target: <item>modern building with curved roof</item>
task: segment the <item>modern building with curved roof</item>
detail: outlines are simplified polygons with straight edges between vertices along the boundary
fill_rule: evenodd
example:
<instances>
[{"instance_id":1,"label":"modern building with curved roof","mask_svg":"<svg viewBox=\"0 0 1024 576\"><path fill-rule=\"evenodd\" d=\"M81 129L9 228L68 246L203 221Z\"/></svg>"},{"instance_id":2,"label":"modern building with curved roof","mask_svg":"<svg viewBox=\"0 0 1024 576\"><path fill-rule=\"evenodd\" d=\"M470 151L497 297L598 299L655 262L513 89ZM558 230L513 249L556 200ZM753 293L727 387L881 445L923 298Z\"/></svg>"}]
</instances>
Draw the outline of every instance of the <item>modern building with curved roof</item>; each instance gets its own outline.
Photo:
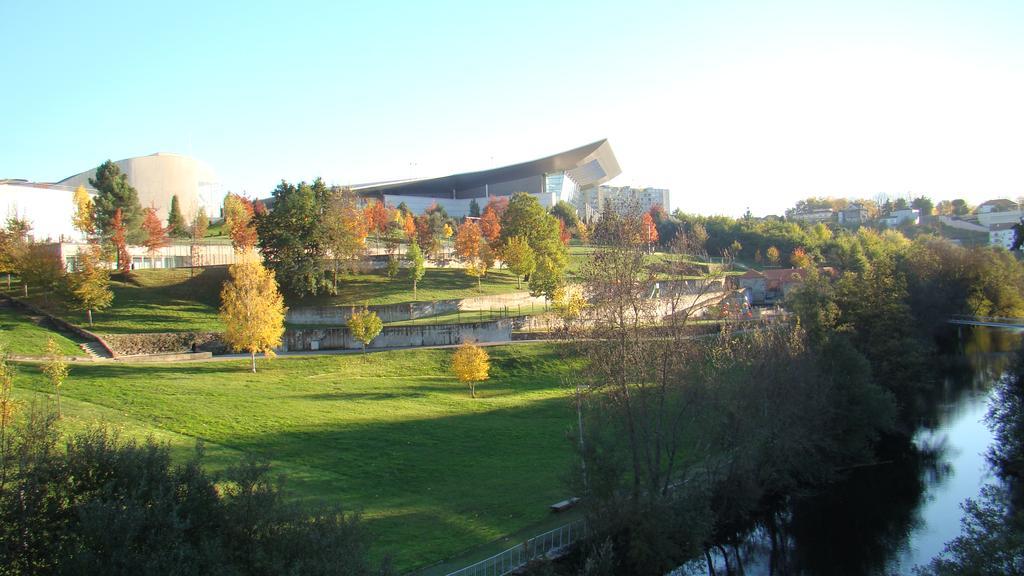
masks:
<instances>
[{"instance_id":1,"label":"modern building with curved roof","mask_svg":"<svg viewBox=\"0 0 1024 576\"><path fill-rule=\"evenodd\" d=\"M163 221L167 219L172 196L177 196L181 212L187 221L194 217L200 206L206 206L208 211L219 204L223 195L223 190L215 172L210 166L196 159L182 155L162 152L150 155L125 159L114 162L127 177L128 182L138 191L140 203L144 208L154 207ZM59 186L71 189L81 185L93 192L89 179L95 177L95 168L58 181Z\"/></svg>"},{"instance_id":2,"label":"modern building with curved roof","mask_svg":"<svg viewBox=\"0 0 1024 576\"><path fill-rule=\"evenodd\" d=\"M517 192L525 192L537 197L546 208L562 200L576 204L581 192L594 189L620 174L621 170L609 143L606 138L574 149L527 162L486 170L432 178L375 183L350 186L361 196L378 198L394 206L404 202L413 212L421 212L435 203L443 207L453 217L467 216L471 201L476 200L482 210L489 196L507 196Z\"/></svg>"}]
</instances>

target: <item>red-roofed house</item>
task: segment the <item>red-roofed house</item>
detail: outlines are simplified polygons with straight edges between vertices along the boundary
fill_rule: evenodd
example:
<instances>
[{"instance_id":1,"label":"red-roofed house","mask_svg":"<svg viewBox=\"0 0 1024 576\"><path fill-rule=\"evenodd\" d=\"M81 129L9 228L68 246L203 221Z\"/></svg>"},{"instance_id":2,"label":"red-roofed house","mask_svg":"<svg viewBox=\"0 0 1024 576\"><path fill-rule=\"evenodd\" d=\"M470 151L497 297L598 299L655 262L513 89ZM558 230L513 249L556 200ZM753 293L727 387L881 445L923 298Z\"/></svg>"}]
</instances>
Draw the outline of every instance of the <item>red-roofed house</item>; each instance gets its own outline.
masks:
<instances>
[{"instance_id":1,"label":"red-roofed house","mask_svg":"<svg viewBox=\"0 0 1024 576\"><path fill-rule=\"evenodd\" d=\"M802 284L808 272L805 268L786 268L784 269L766 269L762 271L750 270L740 276L736 277L737 286L741 289L746 288L750 290L752 304L757 305L771 305L780 301L794 288ZM836 272L832 267L820 268L821 273L834 278Z\"/></svg>"}]
</instances>

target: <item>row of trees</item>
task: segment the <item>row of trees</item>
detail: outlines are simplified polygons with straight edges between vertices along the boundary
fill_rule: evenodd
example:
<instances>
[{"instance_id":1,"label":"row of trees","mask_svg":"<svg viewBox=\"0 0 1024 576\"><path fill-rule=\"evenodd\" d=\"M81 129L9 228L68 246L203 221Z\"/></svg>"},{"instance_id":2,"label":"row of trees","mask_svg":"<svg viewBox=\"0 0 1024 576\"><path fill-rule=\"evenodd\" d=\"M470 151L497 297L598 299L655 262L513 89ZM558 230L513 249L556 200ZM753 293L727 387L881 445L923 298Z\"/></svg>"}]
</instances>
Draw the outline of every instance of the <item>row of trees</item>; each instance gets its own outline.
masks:
<instances>
[{"instance_id":1,"label":"row of trees","mask_svg":"<svg viewBox=\"0 0 1024 576\"><path fill-rule=\"evenodd\" d=\"M589 322L572 325L572 350L585 356L588 365L571 384L575 385L582 429L578 431L579 464L572 472L576 493L581 494L591 536L578 567L588 574L666 574L689 559L720 550L730 563L753 517L794 488L828 480L840 466L868 459L876 435L892 426L896 407L890 394L872 380L869 364L842 336L816 341L800 326L780 325L747 334L724 332L707 336L704 325L696 322L701 295L718 289L723 272L706 273L695 279L692 257L703 253L703 240L685 232L676 236L668 254L653 258L643 235L643 215L638 213L607 219L593 233L601 241L581 273ZM656 282L676 279L688 289L664 292L660 304L648 298Z\"/></svg>"}]
</instances>

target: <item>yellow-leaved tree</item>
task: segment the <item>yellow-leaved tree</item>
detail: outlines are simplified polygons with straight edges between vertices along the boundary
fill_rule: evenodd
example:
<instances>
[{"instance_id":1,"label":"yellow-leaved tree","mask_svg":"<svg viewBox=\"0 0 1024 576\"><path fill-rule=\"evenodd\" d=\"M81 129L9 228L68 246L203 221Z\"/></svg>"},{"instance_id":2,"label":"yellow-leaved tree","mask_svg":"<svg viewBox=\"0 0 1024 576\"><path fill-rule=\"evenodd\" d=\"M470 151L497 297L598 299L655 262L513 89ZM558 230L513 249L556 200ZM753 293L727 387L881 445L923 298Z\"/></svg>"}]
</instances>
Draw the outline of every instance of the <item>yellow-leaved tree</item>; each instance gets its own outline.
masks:
<instances>
[{"instance_id":1,"label":"yellow-leaved tree","mask_svg":"<svg viewBox=\"0 0 1024 576\"><path fill-rule=\"evenodd\" d=\"M267 269L256 259L255 255L251 255L229 268L230 278L224 285L221 294L220 316L226 327L223 340L235 351L248 351L251 356L251 370L256 373L255 353L261 352L269 358L274 356L274 348L281 345L286 311L273 271Z\"/></svg>"},{"instance_id":2,"label":"yellow-leaved tree","mask_svg":"<svg viewBox=\"0 0 1024 576\"><path fill-rule=\"evenodd\" d=\"M74 212L73 217L73 227L84 234L89 239L94 238L96 231L95 212L93 203L84 186L80 185L76 189L73 195Z\"/></svg>"},{"instance_id":3,"label":"yellow-leaved tree","mask_svg":"<svg viewBox=\"0 0 1024 576\"><path fill-rule=\"evenodd\" d=\"M59 419L62 415L60 397L60 392L63 382L67 379L69 372L68 365L61 350L55 340L52 338L48 338L45 353L45 361L42 367L42 371L47 377L54 388L56 396L57 416Z\"/></svg>"},{"instance_id":4,"label":"yellow-leaved tree","mask_svg":"<svg viewBox=\"0 0 1024 576\"><path fill-rule=\"evenodd\" d=\"M452 358L452 369L459 381L467 384L470 389L471 397L475 398L475 387L477 382L486 381L489 377L489 356L486 350L470 342L465 342L458 347Z\"/></svg>"},{"instance_id":5,"label":"yellow-leaved tree","mask_svg":"<svg viewBox=\"0 0 1024 576\"><path fill-rule=\"evenodd\" d=\"M365 308L361 310L353 312L347 322L347 326L354 337L362 343L362 349L364 353L367 346L375 338L379 335L383 327L383 323L376 313Z\"/></svg>"}]
</instances>

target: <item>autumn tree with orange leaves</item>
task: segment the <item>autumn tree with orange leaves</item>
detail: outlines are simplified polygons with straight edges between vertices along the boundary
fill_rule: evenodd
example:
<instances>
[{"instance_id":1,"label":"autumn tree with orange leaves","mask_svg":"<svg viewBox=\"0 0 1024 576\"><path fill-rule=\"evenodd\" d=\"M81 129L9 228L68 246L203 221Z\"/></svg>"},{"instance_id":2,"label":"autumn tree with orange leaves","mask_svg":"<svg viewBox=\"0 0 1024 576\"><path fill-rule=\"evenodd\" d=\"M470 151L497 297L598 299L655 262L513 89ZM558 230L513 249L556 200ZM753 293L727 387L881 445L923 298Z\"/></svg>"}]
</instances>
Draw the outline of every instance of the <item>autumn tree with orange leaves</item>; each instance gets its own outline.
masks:
<instances>
[{"instance_id":1,"label":"autumn tree with orange leaves","mask_svg":"<svg viewBox=\"0 0 1024 576\"><path fill-rule=\"evenodd\" d=\"M641 226L641 240L650 247L658 242L659 238L657 227L653 218L650 212L645 212L642 217Z\"/></svg>"},{"instance_id":2,"label":"autumn tree with orange leaves","mask_svg":"<svg viewBox=\"0 0 1024 576\"><path fill-rule=\"evenodd\" d=\"M256 245L258 238L254 220L254 206L251 200L229 192L224 201L225 224L235 250L241 252L248 251Z\"/></svg>"},{"instance_id":3,"label":"autumn tree with orange leaves","mask_svg":"<svg viewBox=\"0 0 1024 576\"><path fill-rule=\"evenodd\" d=\"M501 229L500 216L497 209L489 203L485 209L479 225L483 236L491 246L497 246L501 240Z\"/></svg>"},{"instance_id":4,"label":"autumn tree with orange leaves","mask_svg":"<svg viewBox=\"0 0 1024 576\"><path fill-rule=\"evenodd\" d=\"M378 244L380 239L380 234L387 231L389 220L389 215L386 207L383 202L376 200L366 205L364 211L364 215L368 232L373 233Z\"/></svg>"},{"instance_id":5,"label":"autumn tree with orange leaves","mask_svg":"<svg viewBox=\"0 0 1024 576\"><path fill-rule=\"evenodd\" d=\"M159 249L169 244L167 229L163 225L154 208L145 208L142 228L146 235L141 244L146 247L150 260L151 266L155 268L155 261L156 255Z\"/></svg>"},{"instance_id":6,"label":"autumn tree with orange leaves","mask_svg":"<svg viewBox=\"0 0 1024 576\"><path fill-rule=\"evenodd\" d=\"M468 262L472 262L478 257L482 238L480 227L473 220L466 220L463 224L459 226L455 242L455 246L456 252L463 261Z\"/></svg>"}]
</instances>

